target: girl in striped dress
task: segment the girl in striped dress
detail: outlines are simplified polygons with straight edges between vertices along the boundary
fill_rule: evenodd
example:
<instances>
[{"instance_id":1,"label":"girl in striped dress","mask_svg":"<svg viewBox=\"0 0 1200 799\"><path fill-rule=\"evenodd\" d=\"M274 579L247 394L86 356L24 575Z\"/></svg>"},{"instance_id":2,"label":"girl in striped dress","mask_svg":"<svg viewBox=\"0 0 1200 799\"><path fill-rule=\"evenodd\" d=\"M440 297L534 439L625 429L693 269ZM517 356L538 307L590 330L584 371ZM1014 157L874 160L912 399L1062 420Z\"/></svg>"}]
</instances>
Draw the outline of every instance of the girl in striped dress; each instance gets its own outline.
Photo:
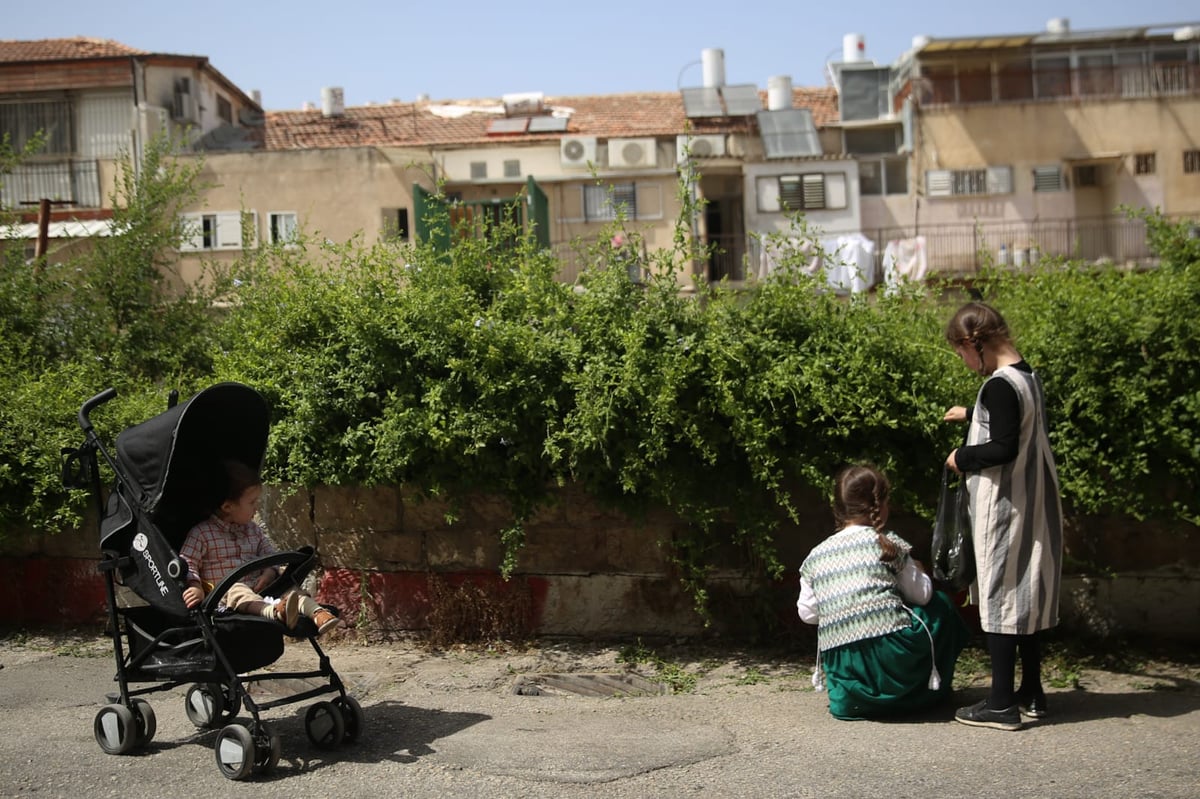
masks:
<instances>
[{"instance_id":1,"label":"girl in striped dress","mask_svg":"<svg viewBox=\"0 0 1200 799\"><path fill-rule=\"evenodd\" d=\"M1040 380L1013 345L1007 325L996 309L982 303L969 303L958 310L947 326L946 337L966 366L986 378L972 410L958 405L945 412L945 421L969 423L967 444L949 453L946 466L966 475L977 575L971 598L979 604L981 624L992 660L992 682L988 699L957 711L955 719L966 724L1006 730L1021 729L1021 717L1043 718L1048 710L1040 676L1041 654L1038 632L1057 626L1062 559L1061 503L1055 462L1048 441L1044 395ZM1021 661L1021 686L1014 691L1014 674L1018 653Z\"/></svg>"},{"instance_id":2,"label":"girl in striped dress","mask_svg":"<svg viewBox=\"0 0 1200 799\"><path fill-rule=\"evenodd\" d=\"M800 568L801 589L797 607L802 621L817 625L818 659L813 685L828 690L830 713L840 719L874 718L920 711L950 696L955 662L968 639L968 631L946 594L934 591L921 563L910 556L911 546L893 532L883 532L888 516L889 483L883 474L870 466L850 466L837 475L833 511L839 530L812 550Z\"/></svg>"}]
</instances>

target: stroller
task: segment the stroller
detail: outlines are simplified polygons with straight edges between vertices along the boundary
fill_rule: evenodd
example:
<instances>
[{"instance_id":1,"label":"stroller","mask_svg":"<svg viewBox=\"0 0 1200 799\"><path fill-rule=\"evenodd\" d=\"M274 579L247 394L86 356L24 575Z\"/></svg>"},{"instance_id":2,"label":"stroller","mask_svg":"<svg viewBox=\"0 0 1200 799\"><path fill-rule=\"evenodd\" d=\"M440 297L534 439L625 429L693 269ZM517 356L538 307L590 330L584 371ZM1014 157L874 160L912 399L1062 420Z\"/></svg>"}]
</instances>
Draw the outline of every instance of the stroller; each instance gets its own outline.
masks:
<instances>
[{"instance_id":1,"label":"stroller","mask_svg":"<svg viewBox=\"0 0 1200 799\"><path fill-rule=\"evenodd\" d=\"M91 412L117 395L111 388L85 401L77 416L86 440L78 449L64 449L63 480L69 487L90 488L97 502L102 556L99 567L104 577L119 692L110 693L94 719L94 737L104 753L125 754L147 745L156 732L156 714L142 695L188 685L184 711L199 729L219 729L213 746L218 767L226 779L239 780L274 769L282 752L279 737L261 717L264 710L334 693L333 701L318 701L307 709L304 721L307 736L317 748L328 749L359 739L365 725L360 704L350 696L316 640L316 626L303 617L293 631L271 619L217 610L227 590L245 574L274 565L282 573L262 594L275 598L300 585L317 563L312 547L260 557L232 572L192 610L183 601L188 565L177 554L189 529L219 503L223 489L221 463L232 458L258 470L265 454L269 420L265 400L255 390L235 382L209 386L181 404L173 391L166 411L117 435L114 456L102 444L89 419ZM307 638L318 656L318 669L309 672L255 673L283 655L285 635ZM274 680L302 680L325 683L296 694L259 702L248 693L250 684ZM116 473L115 483L104 500L98 456ZM243 706L250 721L234 720ZM132 683L153 685L131 689Z\"/></svg>"}]
</instances>

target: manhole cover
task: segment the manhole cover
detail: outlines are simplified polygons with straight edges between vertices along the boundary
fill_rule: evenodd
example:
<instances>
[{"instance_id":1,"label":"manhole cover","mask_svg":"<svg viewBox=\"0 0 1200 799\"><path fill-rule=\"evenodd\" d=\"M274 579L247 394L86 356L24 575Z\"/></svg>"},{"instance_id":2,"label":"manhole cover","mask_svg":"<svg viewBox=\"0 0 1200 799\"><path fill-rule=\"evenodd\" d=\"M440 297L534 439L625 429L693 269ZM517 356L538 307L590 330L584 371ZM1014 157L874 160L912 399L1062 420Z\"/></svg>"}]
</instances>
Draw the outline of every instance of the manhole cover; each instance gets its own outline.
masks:
<instances>
[{"instance_id":1,"label":"manhole cover","mask_svg":"<svg viewBox=\"0 0 1200 799\"><path fill-rule=\"evenodd\" d=\"M518 676L513 686L513 693L521 696L564 695L568 694L594 697L663 695L670 691L666 683L653 681L635 674L535 674Z\"/></svg>"}]
</instances>

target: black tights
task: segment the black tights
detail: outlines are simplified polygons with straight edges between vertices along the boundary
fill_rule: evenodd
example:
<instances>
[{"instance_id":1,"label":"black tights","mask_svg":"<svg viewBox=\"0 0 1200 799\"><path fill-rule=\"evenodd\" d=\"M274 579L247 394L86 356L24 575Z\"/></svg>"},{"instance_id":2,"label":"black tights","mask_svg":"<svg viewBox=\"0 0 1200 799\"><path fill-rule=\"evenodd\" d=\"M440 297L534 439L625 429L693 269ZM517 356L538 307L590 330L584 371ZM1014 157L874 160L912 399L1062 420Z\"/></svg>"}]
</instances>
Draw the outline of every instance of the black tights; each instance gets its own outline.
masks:
<instances>
[{"instance_id":1,"label":"black tights","mask_svg":"<svg viewBox=\"0 0 1200 799\"><path fill-rule=\"evenodd\" d=\"M1014 690L1014 673L1019 649L1021 664L1020 693L1032 696L1042 692L1040 672L1041 660L1040 641L1037 634L1017 635L988 633L986 637L992 664L992 681L988 707L997 710L1005 709L1015 704L1017 691Z\"/></svg>"}]
</instances>

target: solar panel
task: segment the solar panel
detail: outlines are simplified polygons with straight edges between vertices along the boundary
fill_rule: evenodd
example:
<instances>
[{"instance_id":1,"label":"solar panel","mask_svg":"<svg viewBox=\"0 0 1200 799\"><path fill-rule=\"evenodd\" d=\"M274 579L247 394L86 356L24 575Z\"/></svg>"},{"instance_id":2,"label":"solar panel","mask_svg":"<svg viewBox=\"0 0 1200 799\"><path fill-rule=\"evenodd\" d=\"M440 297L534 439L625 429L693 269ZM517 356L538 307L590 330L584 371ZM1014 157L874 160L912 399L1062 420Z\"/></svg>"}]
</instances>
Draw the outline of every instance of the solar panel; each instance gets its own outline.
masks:
<instances>
[{"instance_id":1,"label":"solar panel","mask_svg":"<svg viewBox=\"0 0 1200 799\"><path fill-rule=\"evenodd\" d=\"M767 159L789 157L821 155L822 151L810 109L786 109L777 111L763 110L757 111L757 120Z\"/></svg>"},{"instance_id":2,"label":"solar panel","mask_svg":"<svg viewBox=\"0 0 1200 799\"><path fill-rule=\"evenodd\" d=\"M762 104L757 87L753 84L723 86L721 92L725 105L727 116L747 116L755 114L762 109Z\"/></svg>"},{"instance_id":3,"label":"solar panel","mask_svg":"<svg viewBox=\"0 0 1200 799\"><path fill-rule=\"evenodd\" d=\"M686 118L711 117L720 117L725 116L718 89L714 87L681 88L685 110Z\"/></svg>"},{"instance_id":4,"label":"solar panel","mask_svg":"<svg viewBox=\"0 0 1200 799\"><path fill-rule=\"evenodd\" d=\"M542 116L530 118L528 133L543 132L562 132L567 130L569 121L568 117L560 117Z\"/></svg>"},{"instance_id":5,"label":"solar panel","mask_svg":"<svg viewBox=\"0 0 1200 799\"><path fill-rule=\"evenodd\" d=\"M529 119L525 117L519 118L500 118L494 119L489 122L488 129L488 134L511 134L524 133L529 122Z\"/></svg>"}]
</instances>

